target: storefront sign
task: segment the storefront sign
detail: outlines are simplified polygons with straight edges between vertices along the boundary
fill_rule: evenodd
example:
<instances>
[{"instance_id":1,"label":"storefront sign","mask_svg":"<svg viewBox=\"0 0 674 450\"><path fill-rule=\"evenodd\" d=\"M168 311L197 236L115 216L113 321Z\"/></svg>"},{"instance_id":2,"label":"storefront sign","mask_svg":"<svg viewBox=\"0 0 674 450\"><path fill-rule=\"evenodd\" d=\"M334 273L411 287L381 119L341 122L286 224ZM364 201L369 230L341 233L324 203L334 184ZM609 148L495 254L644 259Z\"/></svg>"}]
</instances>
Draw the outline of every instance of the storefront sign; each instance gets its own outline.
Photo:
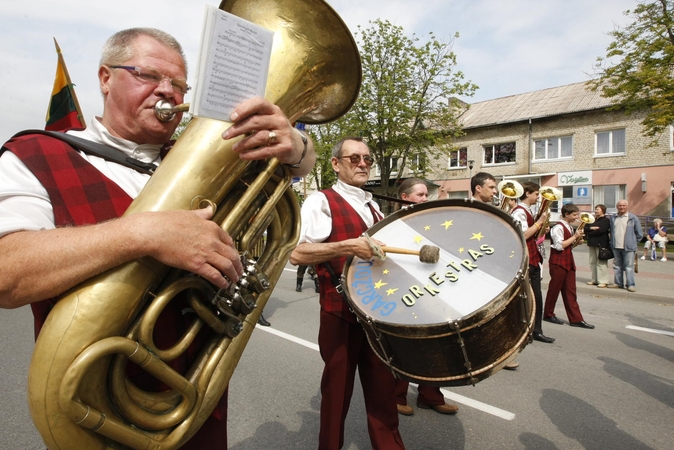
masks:
<instances>
[{"instance_id":1,"label":"storefront sign","mask_svg":"<svg viewBox=\"0 0 674 450\"><path fill-rule=\"evenodd\" d=\"M590 196L592 191L591 185L573 186L573 200L572 200L574 204L591 204Z\"/></svg>"},{"instance_id":2,"label":"storefront sign","mask_svg":"<svg viewBox=\"0 0 674 450\"><path fill-rule=\"evenodd\" d=\"M580 171L578 172L572 172L558 173L558 185L561 186L592 185L592 171ZM574 196L575 198L575 191Z\"/></svg>"}]
</instances>

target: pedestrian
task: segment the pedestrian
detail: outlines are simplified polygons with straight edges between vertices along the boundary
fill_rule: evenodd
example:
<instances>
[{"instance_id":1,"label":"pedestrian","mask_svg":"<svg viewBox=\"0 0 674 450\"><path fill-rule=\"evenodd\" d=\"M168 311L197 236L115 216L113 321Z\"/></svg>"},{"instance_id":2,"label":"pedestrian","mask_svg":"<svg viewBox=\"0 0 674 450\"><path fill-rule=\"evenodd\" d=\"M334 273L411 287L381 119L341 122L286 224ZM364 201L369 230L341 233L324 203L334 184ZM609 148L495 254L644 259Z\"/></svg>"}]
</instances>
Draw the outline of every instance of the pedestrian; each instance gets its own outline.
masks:
<instances>
[{"instance_id":1,"label":"pedestrian","mask_svg":"<svg viewBox=\"0 0 674 450\"><path fill-rule=\"evenodd\" d=\"M643 231L638 217L632 213L628 211L628 200L621 200L616 203L617 214L610 216L610 233L611 245L614 255L613 268L614 266L614 282L608 285L609 288L624 288L631 292L636 292L635 273L634 267L635 261L635 257L638 245L643 238Z\"/></svg>"},{"instance_id":2,"label":"pedestrian","mask_svg":"<svg viewBox=\"0 0 674 450\"><path fill-rule=\"evenodd\" d=\"M585 235L587 238L587 242L589 257L589 264L591 271L591 281L586 282L589 285L595 285L601 288L607 287L609 283L608 270L608 260L600 258L600 249L610 249L610 220L605 216L606 209L605 205L600 204L595 207L595 219L594 223L585 225Z\"/></svg>"}]
</instances>

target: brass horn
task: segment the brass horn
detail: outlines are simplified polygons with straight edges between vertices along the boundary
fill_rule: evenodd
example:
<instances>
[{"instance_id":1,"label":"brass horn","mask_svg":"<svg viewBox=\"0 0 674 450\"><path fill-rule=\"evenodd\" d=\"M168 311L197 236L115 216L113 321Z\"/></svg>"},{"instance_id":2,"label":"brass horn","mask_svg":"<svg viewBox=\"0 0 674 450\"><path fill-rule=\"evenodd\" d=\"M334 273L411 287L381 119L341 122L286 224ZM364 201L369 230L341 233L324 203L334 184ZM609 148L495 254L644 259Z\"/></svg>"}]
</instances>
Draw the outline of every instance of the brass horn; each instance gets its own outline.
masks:
<instances>
[{"instance_id":1,"label":"brass horn","mask_svg":"<svg viewBox=\"0 0 674 450\"><path fill-rule=\"evenodd\" d=\"M248 276L230 291L218 291L202 279L165 266L149 257L129 262L85 282L64 294L50 313L35 346L28 379L29 407L36 427L49 449L103 449L124 446L136 449L175 449L187 441L210 415L224 391L273 288L299 236L299 208L291 189L288 173L276 159L260 162L243 161L230 149L236 140L222 141L221 134L232 124L196 117L191 122L125 215L147 211L188 210L210 201L219 206L214 219L237 241ZM220 8L276 32L265 98L278 105L292 122L323 123L338 118L349 109L357 97L361 79L361 66L357 47L346 25L323 0L224 0ZM170 348L161 348L153 342L153 325L163 310L181 292L199 317L180 341ZM170 387L162 393L147 392L132 383L124 374L127 358ZM166 365L186 348L199 331L208 336L191 368L179 373Z\"/></svg>"},{"instance_id":2,"label":"brass horn","mask_svg":"<svg viewBox=\"0 0 674 450\"><path fill-rule=\"evenodd\" d=\"M553 187L541 187L540 191L541 201L538 211L534 220L537 222L545 211L548 215L543 225L539 229L536 237L539 238L545 235L546 231L549 226L550 220L550 208L553 201L560 201L563 197L562 192Z\"/></svg>"},{"instance_id":3,"label":"brass horn","mask_svg":"<svg viewBox=\"0 0 674 450\"><path fill-rule=\"evenodd\" d=\"M522 185L518 182L514 180L505 180L505 179L498 183L497 188L502 198L500 204L500 208L508 213L512 208L509 206L508 199L517 199L522 196L524 191Z\"/></svg>"}]
</instances>

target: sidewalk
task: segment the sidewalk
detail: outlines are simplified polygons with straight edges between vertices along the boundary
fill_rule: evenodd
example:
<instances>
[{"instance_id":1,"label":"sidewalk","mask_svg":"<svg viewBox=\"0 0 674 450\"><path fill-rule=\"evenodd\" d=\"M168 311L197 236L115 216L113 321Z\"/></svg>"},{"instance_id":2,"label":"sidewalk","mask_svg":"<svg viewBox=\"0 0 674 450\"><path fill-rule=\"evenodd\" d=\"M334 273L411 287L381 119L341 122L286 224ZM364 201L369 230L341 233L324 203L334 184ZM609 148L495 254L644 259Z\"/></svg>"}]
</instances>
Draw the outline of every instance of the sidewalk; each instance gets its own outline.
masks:
<instances>
[{"instance_id":1,"label":"sidewalk","mask_svg":"<svg viewBox=\"0 0 674 450\"><path fill-rule=\"evenodd\" d=\"M637 261L639 272L635 274L636 292L629 292L624 289L618 289L600 288L586 284L587 281L591 281L591 275L587 245L583 244L573 250L577 271L577 289L578 293L608 297L624 298L626 299L652 301L662 303L674 304L674 254L670 252L667 255L668 261L662 263L658 258L655 262L649 259ZM542 284L544 298L550 278L547 257L542 270L543 275ZM613 281L612 259L609 263L609 281ZM550 256L549 241L546 241L546 255ZM643 249L637 251L637 259L643 255Z\"/></svg>"}]
</instances>

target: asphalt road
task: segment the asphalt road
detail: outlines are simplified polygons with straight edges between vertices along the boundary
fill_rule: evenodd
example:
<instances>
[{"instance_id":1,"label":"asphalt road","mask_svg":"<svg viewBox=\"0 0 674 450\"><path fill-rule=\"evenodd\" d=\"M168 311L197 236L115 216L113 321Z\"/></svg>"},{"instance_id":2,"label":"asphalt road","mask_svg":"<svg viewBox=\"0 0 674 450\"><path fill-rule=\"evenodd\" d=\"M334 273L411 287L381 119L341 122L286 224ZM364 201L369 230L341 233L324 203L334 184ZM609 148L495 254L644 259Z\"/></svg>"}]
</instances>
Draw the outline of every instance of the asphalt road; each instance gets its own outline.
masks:
<instances>
[{"instance_id":1,"label":"asphalt road","mask_svg":"<svg viewBox=\"0 0 674 450\"><path fill-rule=\"evenodd\" d=\"M665 301L629 299L605 289L595 291L581 290L579 300L585 319L596 326L595 331L544 323L544 334L557 338L554 344L531 343L518 358L521 367L515 371L502 371L474 386L446 388L444 396L461 407L457 416L444 416L429 410L416 410L412 417L400 417L401 433L408 449L586 449L639 450L672 448L674 416L674 306ZM304 293L295 293L295 269L290 266L281 278L265 309L265 316L272 324L271 328L257 327L231 382L228 425L230 449L314 449L317 443L320 398L319 386L322 364L316 345L318 322L318 295L314 293L307 276ZM44 449L43 444L30 419L25 398L26 378L32 346L32 320L29 308L0 312L0 371L2 403L0 426L0 449ZM346 424L345 450L370 449L361 392L356 389ZM566 318L560 299L556 313L562 319ZM413 405L416 394L412 385L408 399Z\"/></svg>"}]
</instances>

